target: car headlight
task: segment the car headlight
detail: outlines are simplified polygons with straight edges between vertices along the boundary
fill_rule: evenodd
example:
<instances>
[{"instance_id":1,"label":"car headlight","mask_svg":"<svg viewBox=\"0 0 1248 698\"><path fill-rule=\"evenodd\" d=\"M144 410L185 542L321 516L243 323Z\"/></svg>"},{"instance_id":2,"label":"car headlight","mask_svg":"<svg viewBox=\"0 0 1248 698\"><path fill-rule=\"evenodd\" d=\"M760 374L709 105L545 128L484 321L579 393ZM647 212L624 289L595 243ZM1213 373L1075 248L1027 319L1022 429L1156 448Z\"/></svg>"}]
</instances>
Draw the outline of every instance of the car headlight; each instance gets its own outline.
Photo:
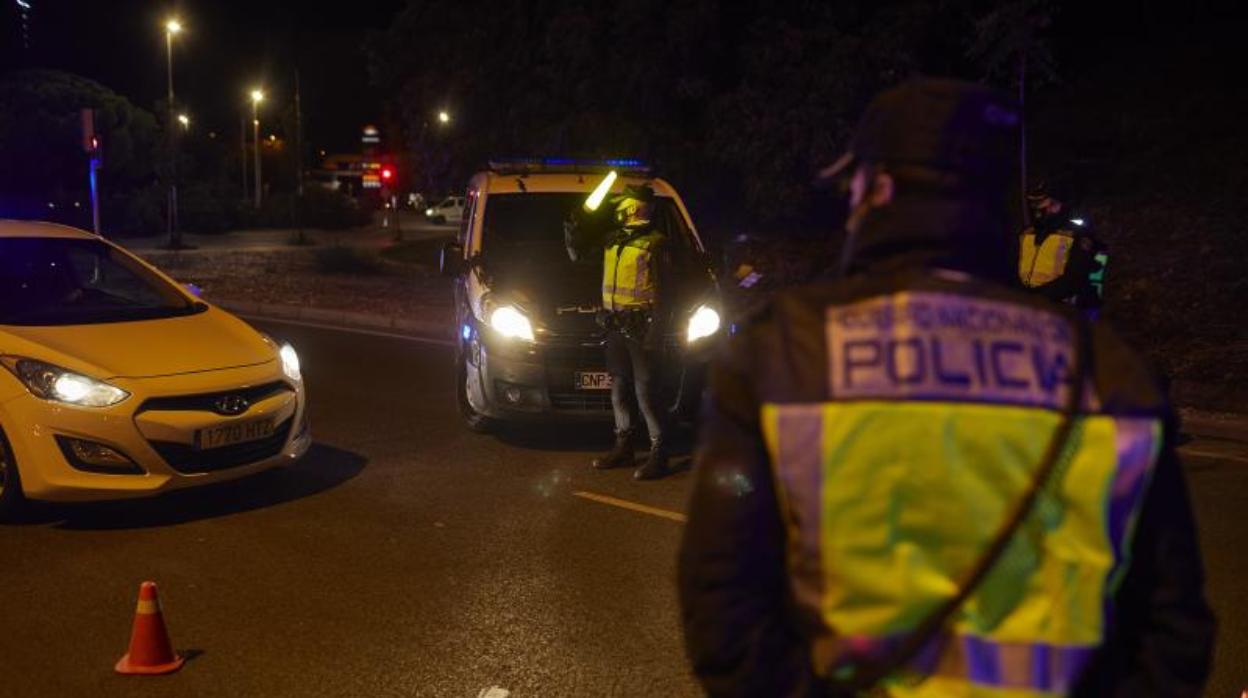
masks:
<instances>
[{"instance_id":1,"label":"car headlight","mask_svg":"<svg viewBox=\"0 0 1248 698\"><path fill-rule=\"evenodd\" d=\"M694 312L689 321L687 331L687 341L691 343L714 334L719 330L721 322L719 312L706 305L702 305Z\"/></svg>"},{"instance_id":2,"label":"car headlight","mask_svg":"<svg viewBox=\"0 0 1248 698\"><path fill-rule=\"evenodd\" d=\"M22 382L30 392L40 398L85 407L108 407L119 403L130 396L128 392L104 382L37 360L20 357L5 356L0 358L0 362Z\"/></svg>"},{"instance_id":3,"label":"car headlight","mask_svg":"<svg viewBox=\"0 0 1248 698\"><path fill-rule=\"evenodd\" d=\"M286 376L295 382L301 382L301 371L300 362L297 353L293 347L289 343L281 345L279 352L283 370Z\"/></svg>"},{"instance_id":4,"label":"car headlight","mask_svg":"<svg viewBox=\"0 0 1248 698\"><path fill-rule=\"evenodd\" d=\"M425 211L425 215L428 216L433 216L434 214L434 209L432 208L427 208Z\"/></svg>"},{"instance_id":5,"label":"car headlight","mask_svg":"<svg viewBox=\"0 0 1248 698\"><path fill-rule=\"evenodd\" d=\"M503 336L530 341L534 341L534 335L531 323L525 315L513 306L506 305L496 308L489 313L489 323L492 328Z\"/></svg>"}]
</instances>

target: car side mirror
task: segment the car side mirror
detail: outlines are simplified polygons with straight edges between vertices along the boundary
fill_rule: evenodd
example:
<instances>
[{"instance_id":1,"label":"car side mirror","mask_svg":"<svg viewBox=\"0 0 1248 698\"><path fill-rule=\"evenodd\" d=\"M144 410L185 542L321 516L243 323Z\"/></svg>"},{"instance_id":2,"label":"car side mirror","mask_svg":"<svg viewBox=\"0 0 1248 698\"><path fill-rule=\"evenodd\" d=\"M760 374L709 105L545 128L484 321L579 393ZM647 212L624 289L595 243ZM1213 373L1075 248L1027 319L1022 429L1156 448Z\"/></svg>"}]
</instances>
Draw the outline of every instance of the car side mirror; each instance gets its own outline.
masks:
<instances>
[{"instance_id":1,"label":"car side mirror","mask_svg":"<svg viewBox=\"0 0 1248 698\"><path fill-rule=\"evenodd\" d=\"M464 266L463 247L458 241L449 241L443 245L440 258L440 270L443 275L448 276L458 276L462 271Z\"/></svg>"}]
</instances>

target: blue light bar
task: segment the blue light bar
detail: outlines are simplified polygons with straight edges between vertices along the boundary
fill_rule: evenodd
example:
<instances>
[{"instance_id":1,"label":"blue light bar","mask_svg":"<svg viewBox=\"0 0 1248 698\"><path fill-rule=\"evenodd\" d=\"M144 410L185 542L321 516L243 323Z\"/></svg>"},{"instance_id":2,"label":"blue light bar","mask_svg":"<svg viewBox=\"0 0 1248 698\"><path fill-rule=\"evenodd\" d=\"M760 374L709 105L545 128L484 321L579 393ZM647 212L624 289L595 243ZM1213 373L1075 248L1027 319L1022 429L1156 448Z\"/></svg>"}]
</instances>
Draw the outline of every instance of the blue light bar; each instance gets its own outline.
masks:
<instances>
[{"instance_id":1,"label":"blue light bar","mask_svg":"<svg viewBox=\"0 0 1248 698\"><path fill-rule=\"evenodd\" d=\"M632 158L589 159L565 157L547 157L543 158L496 158L489 161L489 169L497 172L510 173L569 172L573 173L592 172L603 172L614 169L623 174L635 174L648 175L651 171L651 167L640 159Z\"/></svg>"}]
</instances>

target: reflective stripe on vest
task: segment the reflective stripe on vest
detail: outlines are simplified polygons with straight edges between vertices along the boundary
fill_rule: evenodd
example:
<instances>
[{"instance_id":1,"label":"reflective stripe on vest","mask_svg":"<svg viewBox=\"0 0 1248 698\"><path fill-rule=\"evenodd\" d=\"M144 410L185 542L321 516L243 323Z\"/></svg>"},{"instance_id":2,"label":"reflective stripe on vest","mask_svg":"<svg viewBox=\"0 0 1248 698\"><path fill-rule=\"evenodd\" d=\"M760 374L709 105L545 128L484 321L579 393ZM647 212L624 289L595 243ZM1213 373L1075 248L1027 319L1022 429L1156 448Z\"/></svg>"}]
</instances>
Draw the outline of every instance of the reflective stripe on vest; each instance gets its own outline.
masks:
<instances>
[{"instance_id":1,"label":"reflective stripe on vest","mask_svg":"<svg viewBox=\"0 0 1248 698\"><path fill-rule=\"evenodd\" d=\"M659 233L653 232L605 248L602 290L603 307L609 310L620 310L651 307L658 301L658 282L654 259L655 251L664 238Z\"/></svg>"},{"instance_id":2,"label":"reflective stripe on vest","mask_svg":"<svg viewBox=\"0 0 1248 698\"><path fill-rule=\"evenodd\" d=\"M762 424L787 532L787 561L793 598L814 629L811 653L817 672L831 676L857 658L882 657L957 588L1030 484L1060 417L1056 409L1068 392L1071 333L1059 315L1006 303L937 293L901 293L828 310L830 402L763 405ZM1123 559L1156 457L1161 425L1152 417L1122 418L1092 413L1079 418L1067 453L1032 513L987 578L936 640L880 688L894 696L1055 696L1067 693L1107 634L1105 612L1125 566Z\"/></svg>"},{"instance_id":3,"label":"reflective stripe on vest","mask_svg":"<svg viewBox=\"0 0 1248 698\"><path fill-rule=\"evenodd\" d=\"M1025 286L1030 288L1048 283L1060 277L1064 272L1074 244L1074 237L1069 231L1063 230L1054 231L1043 238L1038 247L1036 243L1036 234L1034 229L1029 229L1020 236L1019 278Z\"/></svg>"}]
</instances>

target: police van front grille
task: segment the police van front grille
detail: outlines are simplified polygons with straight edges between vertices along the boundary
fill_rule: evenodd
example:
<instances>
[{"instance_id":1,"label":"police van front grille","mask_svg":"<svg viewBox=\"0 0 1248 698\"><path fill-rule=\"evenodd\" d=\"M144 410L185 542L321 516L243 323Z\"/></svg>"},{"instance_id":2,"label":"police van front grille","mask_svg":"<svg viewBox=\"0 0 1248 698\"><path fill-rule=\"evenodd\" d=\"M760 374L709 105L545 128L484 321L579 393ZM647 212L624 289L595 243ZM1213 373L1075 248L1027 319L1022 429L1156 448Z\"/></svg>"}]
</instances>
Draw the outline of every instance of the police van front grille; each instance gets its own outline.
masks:
<instances>
[{"instance_id":1,"label":"police van front grille","mask_svg":"<svg viewBox=\"0 0 1248 698\"><path fill-rule=\"evenodd\" d=\"M611 400L609 391L592 392L588 391L573 392L569 391L553 391L549 394L552 409L560 411L587 412L595 413L602 412L610 412L612 408Z\"/></svg>"}]
</instances>

